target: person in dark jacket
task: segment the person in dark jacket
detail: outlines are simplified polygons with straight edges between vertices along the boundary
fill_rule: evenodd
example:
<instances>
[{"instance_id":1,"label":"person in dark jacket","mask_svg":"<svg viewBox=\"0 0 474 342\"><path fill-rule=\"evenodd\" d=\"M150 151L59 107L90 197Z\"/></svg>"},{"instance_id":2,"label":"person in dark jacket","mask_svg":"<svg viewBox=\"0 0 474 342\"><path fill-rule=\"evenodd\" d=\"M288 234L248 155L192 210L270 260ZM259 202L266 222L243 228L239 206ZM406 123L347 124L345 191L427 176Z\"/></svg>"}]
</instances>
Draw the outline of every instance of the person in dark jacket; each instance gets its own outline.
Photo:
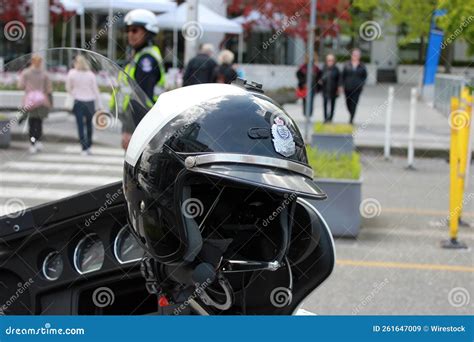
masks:
<instances>
[{"instance_id":1,"label":"person in dark jacket","mask_svg":"<svg viewBox=\"0 0 474 342\"><path fill-rule=\"evenodd\" d=\"M192 85L206 83L214 83L215 69L217 65L216 61L212 57L214 50L212 44L203 44L198 54L188 62L183 78L183 86L187 86Z\"/></svg>"},{"instance_id":2,"label":"person in dark jacket","mask_svg":"<svg viewBox=\"0 0 474 342\"><path fill-rule=\"evenodd\" d=\"M344 67L341 80L344 88L345 95L347 108L350 114L350 124L353 124L354 119L359 98L361 93L362 93L363 87L367 78L367 72L366 68L360 60L361 56L361 51L358 49L354 49L351 54L351 59Z\"/></svg>"},{"instance_id":3,"label":"person in dark jacket","mask_svg":"<svg viewBox=\"0 0 474 342\"><path fill-rule=\"evenodd\" d=\"M311 118L313 111L314 98L319 89L319 84L321 75L321 71L317 64L317 58L316 54L314 58L313 71L313 77L310 95L310 108L309 115ZM306 80L307 70L308 56L305 56L305 63L301 65L297 71L296 75L298 80L298 86L299 92L302 96L306 93ZM303 111L303 115L306 115L306 96L303 96Z\"/></svg>"},{"instance_id":4,"label":"person in dark jacket","mask_svg":"<svg viewBox=\"0 0 474 342\"><path fill-rule=\"evenodd\" d=\"M233 67L234 53L229 50L222 50L219 54L218 58L219 66L215 70L215 74L214 78L215 82L220 83L224 83L229 84L237 78L237 73Z\"/></svg>"},{"instance_id":5,"label":"person in dark jacket","mask_svg":"<svg viewBox=\"0 0 474 342\"><path fill-rule=\"evenodd\" d=\"M324 116L324 122L331 122L333 118L336 100L339 95L339 90L340 74L339 70L336 65L336 57L332 54L328 54L326 57L326 62L324 66L322 71L321 82L321 86L323 98Z\"/></svg>"}]
</instances>

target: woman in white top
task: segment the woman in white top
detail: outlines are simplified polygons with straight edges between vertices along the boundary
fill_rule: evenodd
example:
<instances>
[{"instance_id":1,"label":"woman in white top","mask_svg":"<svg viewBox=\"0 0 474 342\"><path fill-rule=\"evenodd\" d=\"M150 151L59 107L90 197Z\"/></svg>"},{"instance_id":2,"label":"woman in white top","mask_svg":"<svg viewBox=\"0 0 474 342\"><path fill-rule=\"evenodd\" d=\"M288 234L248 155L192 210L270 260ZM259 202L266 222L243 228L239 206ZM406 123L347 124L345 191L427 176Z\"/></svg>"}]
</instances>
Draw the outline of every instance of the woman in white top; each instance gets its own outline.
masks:
<instances>
[{"instance_id":1,"label":"woman in white top","mask_svg":"<svg viewBox=\"0 0 474 342\"><path fill-rule=\"evenodd\" d=\"M74 62L74 68L69 71L66 82L66 91L72 96L74 100L73 112L76 118L79 138L82 149L82 154L91 154L90 150L92 143L92 131L93 133L92 122L93 116L97 108L103 108L102 104L99 89L97 85L95 74L90 69L90 65L83 55L76 55Z\"/></svg>"}]
</instances>

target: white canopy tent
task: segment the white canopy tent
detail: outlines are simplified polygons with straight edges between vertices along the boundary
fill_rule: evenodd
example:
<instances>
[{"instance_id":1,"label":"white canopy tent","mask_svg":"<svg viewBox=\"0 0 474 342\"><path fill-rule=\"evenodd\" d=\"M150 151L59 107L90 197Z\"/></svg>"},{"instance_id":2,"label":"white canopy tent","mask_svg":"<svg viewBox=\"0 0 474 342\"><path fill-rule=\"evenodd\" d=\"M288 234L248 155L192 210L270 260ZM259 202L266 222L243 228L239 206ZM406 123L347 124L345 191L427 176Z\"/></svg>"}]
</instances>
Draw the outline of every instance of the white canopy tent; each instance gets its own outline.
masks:
<instances>
[{"instance_id":1,"label":"white canopy tent","mask_svg":"<svg viewBox=\"0 0 474 342\"><path fill-rule=\"evenodd\" d=\"M102 13L108 13L111 6L114 12L121 11L127 11L139 8L142 9L146 9L156 13L161 12L173 11L176 7L176 3L172 0L132 0L134 1L126 0L77 0L83 6L86 11L91 11Z\"/></svg>"},{"instance_id":2,"label":"white canopy tent","mask_svg":"<svg viewBox=\"0 0 474 342\"><path fill-rule=\"evenodd\" d=\"M243 32L242 25L216 13L205 6L199 3L198 10L198 22L199 24L198 29L204 32L212 32L236 34L239 34L239 45L238 60L240 64L242 60L242 42ZM174 10L157 16L158 24L161 29L169 29L174 31L173 44L174 55L177 56L177 32L182 29L184 25L188 22L188 14L187 3L183 3Z\"/></svg>"},{"instance_id":3,"label":"white canopy tent","mask_svg":"<svg viewBox=\"0 0 474 342\"><path fill-rule=\"evenodd\" d=\"M286 17L279 13L273 13L272 20L268 18L260 12L256 10L251 10L248 15L244 16L240 16L232 19L232 21L238 24L242 25L246 24L253 23L252 30L258 32L271 32L272 30L276 30L282 26L275 23L281 22L283 23Z\"/></svg>"},{"instance_id":4,"label":"white canopy tent","mask_svg":"<svg viewBox=\"0 0 474 342\"><path fill-rule=\"evenodd\" d=\"M128 0L59 0L63 7L68 11L74 12L80 16L80 22L81 46L85 48L85 12L91 13L93 18L92 23L92 37L97 33L96 21L97 23L96 14L108 14L110 22L115 23L114 13L117 13L117 18L125 16L126 12L138 8L147 9L155 13L159 13L174 10L177 6L174 0L136 0L132 1ZM114 34L113 25L107 28L108 38L108 57L113 58L114 45ZM75 31L76 19L74 16L71 21L71 40L74 45L76 33ZM63 27L63 42L65 39L65 30Z\"/></svg>"},{"instance_id":5,"label":"white canopy tent","mask_svg":"<svg viewBox=\"0 0 474 342\"><path fill-rule=\"evenodd\" d=\"M114 13L120 12L120 16L125 16L126 12L137 8L150 10L155 13L165 12L174 10L176 7L174 0L136 0L132 1L128 0L75 0L81 3L85 11L92 12L94 16L98 13L107 13L110 21L114 21ZM108 29L108 57L113 58L114 56L114 32L112 24ZM93 27L93 32L95 32L97 28ZM93 20L94 25L97 20ZM81 30L82 32L82 25Z\"/></svg>"},{"instance_id":6,"label":"white canopy tent","mask_svg":"<svg viewBox=\"0 0 474 342\"><path fill-rule=\"evenodd\" d=\"M79 15L83 15L84 13L84 7L78 1L72 0L59 0L60 4L63 6L66 11L70 12L74 12Z\"/></svg>"}]
</instances>

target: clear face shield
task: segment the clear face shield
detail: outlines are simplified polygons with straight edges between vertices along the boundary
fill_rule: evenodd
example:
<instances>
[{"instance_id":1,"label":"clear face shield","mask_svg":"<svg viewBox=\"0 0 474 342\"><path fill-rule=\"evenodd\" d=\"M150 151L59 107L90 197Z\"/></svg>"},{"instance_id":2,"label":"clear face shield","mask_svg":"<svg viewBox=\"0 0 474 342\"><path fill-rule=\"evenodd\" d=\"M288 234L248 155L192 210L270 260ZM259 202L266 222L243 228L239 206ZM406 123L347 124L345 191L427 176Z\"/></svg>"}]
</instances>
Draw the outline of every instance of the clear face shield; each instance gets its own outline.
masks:
<instances>
[{"instance_id":1,"label":"clear face shield","mask_svg":"<svg viewBox=\"0 0 474 342\"><path fill-rule=\"evenodd\" d=\"M6 197L0 215L9 215L53 200L57 200L118 181L122 178L124 154L121 144L123 130L132 130L152 106L151 102L135 81L128 76L115 62L95 52L72 48L57 48L22 56L6 63L0 76L0 88L4 90L2 113L7 128L13 139L11 148L3 150L2 158L5 175L2 179L2 187L6 189ZM81 150L91 147L91 156L81 156ZM32 143L37 149L31 155ZM35 171L38 175L32 176Z\"/></svg>"}]
</instances>

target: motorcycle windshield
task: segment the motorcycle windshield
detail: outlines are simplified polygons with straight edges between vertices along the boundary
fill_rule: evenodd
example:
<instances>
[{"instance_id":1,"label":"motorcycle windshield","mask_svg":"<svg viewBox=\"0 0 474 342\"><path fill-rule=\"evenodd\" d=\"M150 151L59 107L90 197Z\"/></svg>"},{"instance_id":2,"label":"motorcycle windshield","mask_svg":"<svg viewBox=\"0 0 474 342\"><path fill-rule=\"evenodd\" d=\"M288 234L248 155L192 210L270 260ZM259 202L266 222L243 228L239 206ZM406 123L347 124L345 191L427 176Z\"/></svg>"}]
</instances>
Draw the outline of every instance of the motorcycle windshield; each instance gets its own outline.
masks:
<instances>
[{"instance_id":1,"label":"motorcycle windshield","mask_svg":"<svg viewBox=\"0 0 474 342\"><path fill-rule=\"evenodd\" d=\"M72 48L57 48L23 56L6 63L0 75L0 143L1 162L0 169L0 216L19 217L27 208L70 196L121 180L124 156L122 131L131 132L153 104L135 81L113 61L95 52Z\"/></svg>"}]
</instances>

